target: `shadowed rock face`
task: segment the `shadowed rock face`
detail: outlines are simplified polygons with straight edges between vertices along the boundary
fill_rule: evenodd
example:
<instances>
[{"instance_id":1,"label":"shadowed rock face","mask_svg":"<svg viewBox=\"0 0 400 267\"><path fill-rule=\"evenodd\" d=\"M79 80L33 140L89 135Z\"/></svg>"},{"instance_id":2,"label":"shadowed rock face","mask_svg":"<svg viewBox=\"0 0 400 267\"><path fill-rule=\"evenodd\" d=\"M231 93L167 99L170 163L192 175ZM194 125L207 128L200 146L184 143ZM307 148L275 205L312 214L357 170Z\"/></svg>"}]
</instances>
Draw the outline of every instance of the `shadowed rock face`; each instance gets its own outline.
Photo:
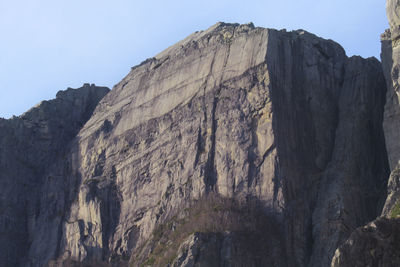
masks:
<instances>
[{"instance_id":1,"label":"shadowed rock face","mask_svg":"<svg viewBox=\"0 0 400 267\"><path fill-rule=\"evenodd\" d=\"M267 63L269 57L276 57L275 63L281 69L270 69L271 76L275 77L271 86L273 96L272 103L275 116L274 132L277 140L277 152L279 160L279 178L282 184L285 203L284 211L286 224L288 253L291 257L290 266L328 266L335 249L356 227L374 218L378 211L380 194L384 189L387 175L383 135L381 127L385 90L383 77L378 62L374 59L346 58L341 48L332 42L312 39L307 36L288 43L284 38L277 46L281 53L272 53L267 55Z\"/></svg>"},{"instance_id":2,"label":"shadowed rock face","mask_svg":"<svg viewBox=\"0 0 400 267\"><path fill-rule=\"evenodd\" d=\"M135 261L137 253L147 246L155 228L183 210L190 201L213 192L243 202L253 198L279 222L282 239L274 253L279 257L286 255L284 259L265 259L269 262L279 262L279 266L329 266L335 250L356 228L375 218L382 208L388 170L382 126L382 118L386 87L380 63L375 59L349 58L338 44L303 31L285 32L245 25L219 23L205 31L197 32L136 67L100 101L93 114L69 145L65 160L44 169L46 182L39 190L36 207L38 211L29 224L34 234L31 241L23 243L29 252L21 265L40 266L50 259L88 261L130 260L134 266L142 263ZM210 264L208 254L216 247L227 266L244 266L248 261L241 257L241 245L234 233L211 233L189 236L183 243L173 263L178 266L192 266L189 253L197 255L200 251L187 248L202 245L205 255L198 255L196 266L219 266L221 258ZM260 256L261 261L254 261L255 266L266 264ZM223 254L228 245L232 254Z\"/></svg>"},{"instance_id":3,"label":"shadowed rock face","mask_svg":"<svg viewBox=\"0 0 400 267\"><path fill-rule=\"evenodd\" d=\"M399 266L400 260L400 218L395 219L379 218L365 226L360 228L353 232L348 240L342 245L340 250L337 250L332 261L332 266L347 266L362 267L366 266L383 267L394 267Z\"/></svg>"},{"instance_id":4,"label":"shadowed rock face","mask_svg":"<svg viewBox=\"0 0 400 267\"><path fill-rule=\"evenodd\" d=\"M56 99L42 102L19 117L15 117L9 120L0 119L0 220L0 261L3 266L26 266L29 258L27 251L45 249L47 254L43 255L43 261L49 260L57 248L59 237L59 224L65 210L63 206L53 206L55 197L64 206L65 195L72 187L63 177L47 176L48 171L56 166L61 173L63 168L67 168L68 153L68 147L84 124L90 117L95 107L100 100L110 89L87 85L76 90L70 89L58 92ZM49 181L55 179L66 187L54 188L47 188ZM51 216L51 222L37 220L41 216ZM44 198L42 193L47 194L46 203L41 202ZM51 236L52 240L46 240L46 236ZM39 242L43 240L51 243ZM35 247L39 243L41 248Z\"/></svg>"},{"instance_id":5,"label":"shadowed rock face","mask_svg":"<svg viewBox=\"0 0 400 267\"><path fill-rule=\"evenodd\" d=\"M265 251L260 251L260 248L266 249L264 245L259 247L249 245L246 241L246 237L241 236L236 233L231 233L196 233L191 235L185 240L182 243L178 250L176 258L172 264L172 266L206 266L214 267L225 266L247 266L251 267L264 266L285 266L286 261L284 255L277 255L265 253ZM279 252L279 248L275 246L275 250ZM272 243L271 240L266 240Z\"/></svg>"},{"instance_id":6,"label":"shadowed rock face","mask_svg":"<svg viewBox=\"0 0 400 267\"><path fill-rule=\"evenodd\" d=\"M400 174L399 170L400 150L400 108L399 104L400 88L400 80L399 76L400 64L400 21L399 17L400 11L400 2L397 0L388 0L386 3L386 9L390 27L381 37L382 45L382 63L388 89L387 92L383 124L389 161L391 172L388 183L387 196L381 216L369 224L356 230L346 242L343 246L339 247L332 262L332 266L400 266L399 246L399 220L397 217L400 213Z\"/></svg>"},{"instance_id":7,"label":"shadowed rock face","mask_svg":"<svg viewBox=\"0 0 400 267\"><path fill-rule=\"evenodd\" d=\"M390 32L391 30L393 40L397 41L399 39L400 35L400 1L398 0L387 0L386 3L386 10L390 27Z\"/></svg>"}]
</instances>

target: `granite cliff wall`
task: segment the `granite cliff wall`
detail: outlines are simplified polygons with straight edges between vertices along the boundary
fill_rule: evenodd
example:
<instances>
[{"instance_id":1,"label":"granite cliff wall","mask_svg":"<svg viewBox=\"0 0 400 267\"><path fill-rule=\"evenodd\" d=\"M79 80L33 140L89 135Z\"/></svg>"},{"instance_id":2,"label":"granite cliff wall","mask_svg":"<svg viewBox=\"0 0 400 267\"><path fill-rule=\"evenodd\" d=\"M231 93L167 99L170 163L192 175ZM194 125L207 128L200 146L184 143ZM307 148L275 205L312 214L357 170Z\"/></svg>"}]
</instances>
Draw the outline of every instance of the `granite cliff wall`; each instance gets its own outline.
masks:
<instances>
[{"instance_id":1,"label":"granite cliff wall","mask_svg":"<svg viewBox=\"0 0 400 267\"><path fill-rule=\"evenodd\" d=\"M48 175L49 170L57 168L60 173L67 167L68 149L79 131L88 119L99 101L109 90L108 88L92 86L88 84L78 90L70 89L58 93L56 99L42 102L22 115L8 120L0 119L0 233L0 261L2 266L26 266L30 260L28 250L38 250L38 242L41 249L46 249L47 254L43 256L43 261L49 260L58 246L59 225L65 209L64 205L65 197L74 187L67 178ZM54 207L49 203L43 203L43 193L48 194L49 200L57 198L62 207ZM48 222L38 221L38 217L43 216L43 212L54 217ZM48 188L49 180L58 180L59 187ZM51 243L40 242L47 236L52 236Z\"/></svg>"},{"instance_id":2,"label":"granite cliff wall","mask_svg":"<svg viewBox=\"0 0 400 267\"><path fill-rule=\"evenodd\" d=\"M388 90L387 92L383 124L391 173L388 181L387 196L384 207L380 215L377 219L362 227L353 232L350 237L342 246L338 248L332 261L332 266L400 266L400 255L399 251L400 237L399 219L400 211L400 175L399 171L400 149L400 108L399 104L400 88L400 79L399 75L400 65L400 1L396 0L386 0L386 10L390 27L381 37L382 47L381 59Z\"/></svg>"},{"instance_id":3,"label":"granite cliff wall","mask_svg":"<svg viewBox=\"0 0 400 267\"><path fill-rule=\"evenodd\" d=\"M54 129L69 128L63 125L75 125L65 139L58 131L48 139L53 145L39 143L33 149L34 160L21 162L21 166L10 165L19 157L10 153L16 145L9 140L16 128L12 123L22 121L24 117L2 121L2 169L12 169L11 173L3 172L4 196L9 209L2 209L0 229L5 234L10 228L10 217L16 230L0 240L0 246L8 252L1 259L10 266L44 266L51 260L54 265L64 265L68 262L107 262L111 264L156 265L159 261L154 237L169 231L173 233L198 201L216 195L241 206L256 203L258 213L265 214L280 236L272 236L265 250L245 246L247 239L242 237L240 227L196 233L186 236L170 259L170 264L176 266L329 266L336 248L348 238L352 231L372 220L380 213L384 203L389 172L382 124L386 85L380 62L373 58L347 57L341 46L330 40L325 40L302 30L290 32L255 27L251 24L244 25L219 23L205 31L197 32L136 67L101 100L107 90L90 87L91 97L83 97L75 118L67 119L64 115L50 119L62 124ZM20 185L12 182L17 176L21 181L35 179L35 186L23 191L31 192L19 200ZM36 162L40 171L34 175L14 172L30 168L30 162ZM28 140L43 140L42 135L36 136L27 131ZM243 227L253 235L258 231L247 226L243 217ZM76 106L67 106L64 114L75 112ZM230 215L240 212L230 204ZM247 248L251 257L240 257ZM238 216L256 216L253 212ZM222 210L219 205L210 212ZM6 247L9 241L15 247Z\"/></svg>"}]
</instances>

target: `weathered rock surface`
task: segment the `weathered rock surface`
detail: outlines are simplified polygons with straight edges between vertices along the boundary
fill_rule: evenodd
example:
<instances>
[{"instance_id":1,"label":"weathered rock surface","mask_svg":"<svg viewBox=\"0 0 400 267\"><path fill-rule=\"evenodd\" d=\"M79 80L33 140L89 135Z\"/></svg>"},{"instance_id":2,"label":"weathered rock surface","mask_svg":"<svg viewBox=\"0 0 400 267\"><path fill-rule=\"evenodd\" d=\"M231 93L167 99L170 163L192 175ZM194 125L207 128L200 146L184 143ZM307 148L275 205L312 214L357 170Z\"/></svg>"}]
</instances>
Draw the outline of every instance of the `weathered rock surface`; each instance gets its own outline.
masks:
<instances>
[{"instance_id":1,"label":"weathered rock surface","mask_svg":"<svg viewBox=\"0 0 400 267\"><path fill-rule=\"evenodd\" d=\"M394 169L400 158L400 106L399 102L400 98L400 44L399 40L400 22L399 16L400 2L397 0L387 0L387 14L391 28L382 35L382 55L381 53L383 67L388 89L385 108L384 123L384 128L387 145L388 156L391 169Z\"/></svg>"},{"instance_id":2,"label":"weathered rock surface","mask_svg":"<svg viewBox=\"0 0 400 267\"><path fill-rule=\"evenodd\" d=\"M398 0L387 0L386 3L386 10L390 27L391 35L392 33L392 38L395 42L399 40L400 34L400 1Z\"/></svg>"},{"instance_id":3,"label":"weathered rock surface","mask_svg":"<svg viewBox=\"0 0 400 267\"><path fill-rule=\"evenodd\" d=\"M365 226L360 228L353 232L348 240L336 252L332 262L332 267L344 266L363 267L394 267L399 266L400 262L400 218L395 219L379 218Z\"/></svg>"},{"instance_id":4,"label":"weathered rock surface","mask_svg":"<svg viewBox=\"0 0 400 267\"><path fill-rule=\"evenodd\" d=\"M55 156L43 159L45 172L37 176L47 183L35 191L35 214L28 225L35 234L24 245L29 254L17 264L40 267L50 259L88 261L134 261L136 252L146 245L156 227L186 208L190 200L215 192L222 196L243 201L254 199L275 216L282 228L284 244L278 247L274 257L254 262L255 267L273 262L279 266L329 266L335 250L356 228L375 218L383 206L388 174L388 168L382 126L382 118L386 87L380 63L375 59L349 58L338 44L303 31L286 32L245 25L218 23L209 29L196 33L136 67L100 101L93 114L69 145L63 160L47 166ZM191 266L194 253L201 259L209 259L207 252L225 256L227 237L222 232L188 237L181 247L174 265ZM232 260L245 253L240 249L230 249ZM16 259L10 253L5 259ZM278 259L284 253L285 260Z\"/></svg>"},{"instance_id":5,"label":"weathered rock surface","mask_svg":"<svg viewBox=\"0 0 400 267\"><path fill-rule=\"evenodd\" d=\"M49 260L57 247L57 240L59 225L54 224L49 228L49 223L37 221L36 218L41 215L41 206L51 207L50 203L41 203L43 190L49 179L57 179L67 187L53 188L58 190L48 191L49 199L59 198L60 203L64 201L63 195L74 187L62 177L47 177L46 173L55 165L66 167L63 160L68 157L68 148L70 143L75 137L84 124L90 117L95 107L100 100L110 89L87 85L76 90L70 89L58 92L56 99L42 102L21 116L8 120L0 119L0 241L0 262L2 266L26 266L29 258L28 250L47 249L42 261ZM59 217L55 220L59 223L65 210L62 206L58 209L42 210L48 216ZM51 243L41 243L39 239L52 235Z\"/></svg>"},{"instance_id":6,"label":"weathered rock surface","mask_svg":"<svg viewBox=\"0 0 400 267\"><path fill-rule=\"evenodd\" d=\"M398 201L400 204L400 182L399 178L400 156L400 78L400 23L400 1L396 0L388 0L386 4L388 20L391 28L382 35L382 59L383 67L388 89L384 117L384 129L390 166L392 172L389 179L388 188L388 195L382 215L388 217Z\"/></svg>"},{"instance_id":7,"label":"weathered rock surface","mask_svg":"<svg viewBox=\"0 0 400 267\"><path fill-rule=\"evenodd\" d=\"M398 164L393 171L391 173L389 178L387 191L387 196L384 207L382 212L382 216L389 217L391 217L393 211L396 207L396 205L400 205L400 167Z\"/></svg>"},{"instance_id":8,"label":"weathered rock surface","mask_svg":"<svg viewBox=\"0 0 400 267\"><path fill-rule=\"evenodd\" d=\"M346 242L345 244L338 249L332 262L332 266L400 266L399 241L399 233L400 227L398 218L396 218L400 213L400 175L399 171L400 149L400 107L399 103L400 95L400 79L399 75L400 65L400 21L399 17L400 11L400 1L396 0L387 0L386 5L386 9L390 26L381 37L382 45L382 52L381 54L383 69L388 89L387 92L383 124L388 156L391 172L388 184L386 201L381 215L382 217L375 220L366 226L356 230Z\"/></svg>"},{"instance_id":9,"label":"weathered rock surface","mask_svg":"<svg viewBox=\"0 0 400 267\"><path fill-rule=\"evenodd\" d=\"M137 67L103 99L91 118L78 135L79 143L72 152L72 158L80 159L73 171L79 175L77 196L63 225L63 236L59 255L84 260L88 258L107 259L118 257L127 258L150 237L155 226L174 214L190 200L213 190L224 196L242 199L256 198L281 215L289 247L286 253L291 255L289 265L303 266L311 262L315 266L328 265L338 244L346 238L352 230L375 217L379 208L376 204L385 185L386 171L383 135L381 125L385 88L379 62L373 59L347 58L342 48L333 42L324 40L303 31L287 32L256 28L251 25L236 25L219 23L206 31L198 32Z\"/></svg>"},{"instance_id":10,"label":"weathered rock surface","mask_svg":"<svg viewBox=\"0 0 400 267\"><path fill-rule=\"evenodd\" d=\"M191 267L198 267L202 266L206 267L233 266L285 266L285 259L284 255L280 254L280 250L278 246L271 254L265 251L261 251L256 247L243 240L247 238L238 234L227 232L229 233L210 233L206 234L202 233L196 233L189 236L180 246L176 259L171 265L176 267L180 266ZM279 254L274 254L274 252Z\"/></svg>"}]
</instances>

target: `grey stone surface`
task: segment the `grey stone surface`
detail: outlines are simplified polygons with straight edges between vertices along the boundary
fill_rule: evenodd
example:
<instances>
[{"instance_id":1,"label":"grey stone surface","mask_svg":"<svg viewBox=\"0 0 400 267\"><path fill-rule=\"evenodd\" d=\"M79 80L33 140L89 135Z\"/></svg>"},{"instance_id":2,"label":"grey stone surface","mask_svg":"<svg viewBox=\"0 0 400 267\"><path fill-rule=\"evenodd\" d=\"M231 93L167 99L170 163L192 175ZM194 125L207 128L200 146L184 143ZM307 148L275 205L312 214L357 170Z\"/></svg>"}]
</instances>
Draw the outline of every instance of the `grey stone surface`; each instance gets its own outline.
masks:
<instances>
[{"instance_id":1,"label":"grey stone surface","mask_svg":"<svg viewBox=\"0 0 400 267\"><path fill-rule=\"evenodd\" d=\"M257 247L250 245L246 237L237 233L224 232L226 233L195 233L191 235L183 242L179 248L176 258L171 265L175 267L181 266L190 267L210 267L214 266L217 267L221 266L232 267L246 266L250 267L265 266L285 266L285 256L279 253L279 248L275 247L275 251L257 251Z\"/></svg>"},{"instance_id":2,"label":"grey stone surface","mask_svg":"<svg viewBox=\"0 0 400 267\"><path fill-rule=\"evenodd\" d=\"M335 250L350 235L351 231L375 218L383 204L382 195L385 191L388 171L382 127L382 117L386 88L380 63L376 59L348 58L339 45L301 30L290 32L259 28L251 24L244 25L219 23L205 31L197 32L161 53L137 66L100 101L92 115L66 149L63 158L50 166L45 165L56 157L50 153L40 160L45 171L37 175L44 182L40 188L32 190L37 196L29 198L34 203L35 211L29 222L15 220L20 230L29 225L30 240L14 247L30 251L18 264L25 266L42 266L48 259L88 261L111 261L117 259L133 259L139 248L145 246L155 228L185 208L190 201L212 192L242 201L255 198L267 209L273 212L284 228L285 256L289 266L329 266ZM209 251L223 240L214 232L215 242L202 242L202 251ZM185 244L197 244L189 238L181 247L181 251L190 251ZM190 257L179 257L185 262L190 266ZM18 209L21 217L27 216L24 210ZM3 256L8 259L16 259L14 254ZM3 190L10 190L6 183ZM197 253L193 246L190 253Z\"/></svg>"},{"instance_id":3,"label":"grey stone surface","mask_svg":"<svg viewBox=\"0 0 400 267\"><path fill-rule=\"evenodd\" d=\"M396 0L391 0L387 2L387 14L391 28L382 35L382 51L381 55L384 72L386 78L388 90L385 108L384 123L384 128L389 161L392 170L397 164L400 158L400 108L399 104L400 94L400 50L399 33L400 25L399 14L400 2Z\"/></svg>"},{"instance_id":4,"label":"grey stone surface","mask_svg":"<svg viewBox=\"0 0 400 267\"><path fill-rule=\"evenodd\" d=\"M350 237L335 253L332 263L332 267L395 267L400 265L400 219L379 218L365 226L358 229L352 233Z\"/></svg>"},{"instance_id":5,"label":"grey stone surface","mask_svg":"<svg viewBox=\"0 0 400 267\"><path fill-rule=\"evenodd\" d=\"M400 36L400 1L398 0L387 0L386 3L386 10L390 27L390 29L392 34L392 38L394 41L398 41Z\"/></svg>"},{"instance_id":6,"label":"grey stone surface","mask_svg":"<svg viewBox=\"0 0 400 267\"><path fill-rule=\"evenodd\" d=\"M381 37L382 43L382 58L383 68L388 88L384 117L384 127L387 149L391 170L392 172L389 179L388 188L388 194L382 214L384 216L389 216L396 203L400 201L400 182L399 177L400 143L400 105L399 101L400 97L400 44L399 40L400 22L400 1L394 0L387 0L386 5L386 9L390 27Z\"/></svg>"},{"instance_id":7,"label":"grey stone surface","mask_svg":"<svg viewBox=\"0 0 400 267\"><path fill-rule=\"evenodd\" d=\"M400 45L399 41L400 25L399 13L400 3L398 0L386 0L386 9L390 28L381 35L382 47L382 51L381 55L383 71L386 79L387 87L386 103L385 105L383 125L387 151L391 172L388 183L387 190L387 195L383 209L380 217L369 224L356 230L346 242L343 246L339 247L335 252L335 256L332 262L332 266L399 266L400 262L399 253L399 219L394 218L398 212L400 197L399 163L400 157L400 108L399 104L400 88L400 80L399 76L400 64Z\"/></svg>"},{"instance_id":8,"label":"grey stone surface","mask_svg":"<svg viewBox=\"0 0 400 267\"><path fill-rule=\"evenodd\" d=\"M392 212L396 205L400 205L400 167L398 164L395 169L391 172L388 183L387 196L384 207L382 212L382 216L389 217L391 217Z\"/></svg>"},{"instance_id":9,"label":"grey stone surface","mask_svg":"<svg viewBox=\"0 0 400 267\"><path fill-rule=\"evenodd\" d=\"M34 266L41 266L53 256L58 247L58 239L60 222L64 212L64 196L73 186L62 177L47 176L48 171L56 166L62 169L67 167L64 162L68 157L68 147L78 132L89 118L95 107L100 100L110 89L86 85L78 90L70 89L58 92L56 99L42 102L19 117L15 117L9 120L0 119L0 259L1 266L25 266L30 259L29 255L33 253L37 257L41 257L41 263ZM50 179L58 179L62 186L51 190L46 190ZM36 219L41 216L51 216L51 221L41 221ZM43 193L48 195L47 203L43 203L44 198ZM55 201L62 206L54 206Z\"/></svg>"},{"instance_id":10,"label":"grey stone surface","mask_svg":"<svg viewBox=\"0 0 400 267\"><path fill-rule=\"evenodd\" d=\"M354 57L348 60L342 91L339 100L339 111L335 142L331 159L320 182L319 194L316 204L316 209L313 215L313 235L314 245L312 259L312 266L329 266L333 254L336 249L350 234L356 228L375 218L381 211L384 199L388 173L382 128L382 116L385 91L379 90L384 82L382 75L374 78L374 73L380 73L379 65L375 59L367 59L370 63L369 67L362 58ZM373 90L365 90L365 86L372 86Z\"/></svg>"},{"instance_id":11,"label":"grey stone surface","mask_svg":"<svg viewBox=\"0 0 400 267\"><path fill-rule=\"evenodd\" d=\"M377 200L387 177L381 119L385 90L384 82L378 61L373 59L347 58L342 48L334 42L321 39L304 31L288 32L256 28L252 25L236 25L219 23L206 31L198 32L153 58L136 67L103 99L92 117L78 135L79 145L71 155L80 159L75 169L81 178L76 199L64 224L61 249L67 256L83 260L88 257L108 259L116 256L129 257L136 247L143 245L150 236L155 226L174 214L190 200L211 191L216 191L223 196L244 199L254 197L262 201L284 218L291 266L328 264L337 246L354 229L375 217L378 209Z\"/></svg>"}]
</instances>

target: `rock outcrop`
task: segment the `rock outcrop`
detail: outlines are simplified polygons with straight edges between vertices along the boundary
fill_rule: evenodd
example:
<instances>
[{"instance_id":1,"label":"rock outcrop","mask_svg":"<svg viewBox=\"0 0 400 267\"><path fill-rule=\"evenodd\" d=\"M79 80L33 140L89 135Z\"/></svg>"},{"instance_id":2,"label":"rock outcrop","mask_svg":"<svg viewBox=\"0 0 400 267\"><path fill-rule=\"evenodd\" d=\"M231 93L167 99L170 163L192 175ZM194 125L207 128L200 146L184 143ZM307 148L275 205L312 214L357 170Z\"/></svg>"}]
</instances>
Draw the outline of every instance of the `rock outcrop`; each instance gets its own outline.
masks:
<instances>
[{"instance_id":1,"label":"rock outcrop","mask_svg":"<svg viewBox=\"0 0 400 267\"><path fill-rule=\"evenodd\" d=\"M33 215L20 208L18 216L28 218L15 223L31 234L29 241L14 247L30 251L15 265L28 266L42 266L52 259L58 264L71 260L82 262L103 261L113 264L128 262L134 266L156 263L153 240L160 226L166 224L171 231L176 230L176 216L184 220L185 212L195 200L216 194L235 203L257 203L260 213L267 212L282 237L273 239L274 248L269 259L256 250L246 255L254 255L254 262L243 256L243 245L240 241L241 228L224 229L224 219L217 231L197 232L187 236L169 262L176 266L242 266L247 264L258 266L271 264L279 266L329 266L336 248L348 238L353 230L374 219L382 210L388 175L388 168L382 124L386 87L381 65L375 58L347 57L343 49L333 41L323 39L302 30L290 32L255 27L251 24L244 25L219 23L205 31L197 32L161 53L137 66L101 100L88 120L75 137L64 141L70 145L54 151L63 151L61 160L54 160L60 155L49 153L41 159L43 171L34 176L41 186L32 190ZM3 257L10 262L17 257L11 250ZM3 179L12 181L14 175ZM7 161L1 168L7 168Z\"/></svg>"},{"instance_id":2,"label":"rock outcrop","mask_svg":"<svg viewBox=\"0 0 400 267\"><path fill-rule=\"evenodd\" d=\"M381 54L383 67L388 89L384 118L384 131L387 144L388 156L391 169L394 169L400 158L400 142L398 142L400 135L400 107L399 103L400 97L400 51L399 32L400 22L398 16L399 13L394 11L399 9L400 3L396 0L387 1L387 13L391 27L390 29L385 31L385 33L381 35L382 47L382 52Z\"/></svg>"},{"instance_id":3,"label":"rock outcrop","mask_svg":"<svg viewBox=\"0 0 400 267\"><path fill-rule=\"evenodd\" d=\"M184 241L182 243L178 250L177 255L174 261L171 265L176 267L181 266L207 266L211 267L228 266L247 266L251 267L264 266L285 266L286 261L284 255L280 254L274 255L262 250L265 246L258 247L249 245L247 241L247 237L242 236L236 233L224 232L226 233L196 233L191 235ZM277 252L281 249L275 248ZM272 240L264 240L268 242Z\"/></svg>"},{"instance_id":4,"label":"rock outcrop","mask_svg":"<svg viewBox=\"0 0 400 267\"><path fill-rule=\"evenodd\" d=\"M395 219L379 218L365 226L360 228L353 232L348 240L342 245L340 250L337 250L332 262L332 267L342 266L365 267L394 267L399 266L400 260L400 218Z\"/></svg>"},{"instance_id":5,"label":"rock outcrop","mask_svg":"<svg viewBox=\"0 0 400 267\"><path fill-rule=\"evenodd\" d=\"M389 183L389 194L384 212L384 214L387 214L393 205L394 199L394 194L400 202L400 198L396 196L400 194L400 190L398 176L398 166L400 158L400 73L400 2L396 0L389 0L387 3L387 11L390 27L382 36L382 61L388 88L387 98L385 107L384 122L384 129L387 146L388 156L392 173Z\"/></svg>"},{"instance_id":6,"label":"rock outcrop","mask_svg":"<svg viewBox=\"0 0 400 267\"><path fill-rule=\"evenodd\" d=\"M63 204L65 194L74 187L65 177L55 177L47 176L48 171L56 166L60 168L67 168L65 161L68 156L68 147L79 131L91 115L98 102L108 93L109 89L86 84L82 88L63 91L58 92L56 99L42 102L22 115L8 120L0 119L0 252L0 261L2 266L26 266L30 260L29 250L33 251L43 249L47 250L43 259L48 261L58 246L57 242L59 233L60 222L64 212L64 207L51 207L51 203L41 203L43 193L49 180L57 179L61 187L47 190L48 200L59 198L58 202ZM51 228L47 222L37 221L38 216L44 216L43 212L48 216L54 216ZM47 236L52 236L52 242L47 244L40 241ZM44 206L51 209L44 211Z\"/></svg>"},{"instance_id":7,"label":"rock outcrop","mask_svg":"<svg viewBox=\"0 0 400 267\"><path fill-rule=\"evenodd\" d=\"M383 68L388 90L387 92L383 124L391 172L388 183L387 196L381 216L369 224L356 230L346 242L343 246L339 247L332 262L332 266L400 266L400 260L399 247L400 237L399 232L400 228L398 216L400 215L400 175L399 171L400 149L400 79L399 75L400 67L400 20L399 16L400 12L400 1L396 0L387 0L386 7L390 28L381 36L382 46L382 51L381 55Z\"/></svg>"},{"instance_id":8,"label":"rock outcrop","mask_svg":"<svg viewBox=\"0 0 400 267\"><path fill-rule=\"evenodd\" d=\"M390 31L392 36L393 41L395 41L395 42L399 41L400 33L400 1L398 0L387 0L386 5L386 10L390 27Z\"/></svg>"}]
</instances>

